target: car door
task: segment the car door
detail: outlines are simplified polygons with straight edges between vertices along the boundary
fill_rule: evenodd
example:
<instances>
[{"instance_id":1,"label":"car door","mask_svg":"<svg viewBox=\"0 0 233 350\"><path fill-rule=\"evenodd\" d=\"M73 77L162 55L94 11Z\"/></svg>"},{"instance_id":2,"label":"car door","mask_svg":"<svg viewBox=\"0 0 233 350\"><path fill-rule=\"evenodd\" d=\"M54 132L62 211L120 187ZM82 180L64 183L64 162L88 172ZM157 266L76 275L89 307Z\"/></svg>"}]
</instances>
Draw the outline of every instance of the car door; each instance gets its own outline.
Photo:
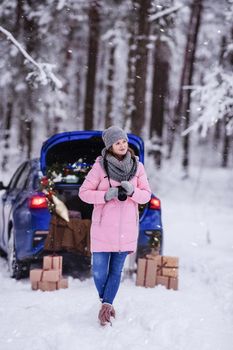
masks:
<instances>
[{"instance_id":1,"label":"car door","mask_svg":"<svg viewBox=\"0 0 233 350\"><path fill-rule=\"evenodd\" d=\"M1 198L1 219L2 217L1 226L1 244L2 248L6 251L7 250L8 234L9 223L12 219L12 210L15 204L20 193L25 185L27 177L29 170L29 166L28 162L25 162L21 165L20 165L11 179L7 189Z\"/></svg>"}]
</instances>

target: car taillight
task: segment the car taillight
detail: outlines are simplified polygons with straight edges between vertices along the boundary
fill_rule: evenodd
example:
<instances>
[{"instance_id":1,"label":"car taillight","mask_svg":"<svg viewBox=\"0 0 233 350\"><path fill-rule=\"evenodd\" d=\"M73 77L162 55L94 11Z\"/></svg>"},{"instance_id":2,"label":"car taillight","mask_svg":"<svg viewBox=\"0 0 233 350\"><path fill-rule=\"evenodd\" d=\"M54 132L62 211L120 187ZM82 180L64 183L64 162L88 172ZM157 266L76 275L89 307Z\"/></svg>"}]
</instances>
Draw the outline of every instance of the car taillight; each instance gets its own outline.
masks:
<instances>
[{"instance_id":1,"label":"car taillight","mask_svg":"<svg viewBox=\"0 0 233 350\"><path fill-rule=\"evenodd\" d=\"M29 208L34 209L46 208L48 207L46 198L45 196L36 195L32 196L29 200Z\"/></svg>"},{"instance_id":2,"label":"car taillight","mask_svg":"<svg viewBox=\"0 0 233 350\"><path fill-rule=\"evenodd\" d=\"M159 209L161 208L161 204L159 199L155 198L151 198L150 202L149 203L149 208L154 210Z\"/></svg>"}]
</instances>

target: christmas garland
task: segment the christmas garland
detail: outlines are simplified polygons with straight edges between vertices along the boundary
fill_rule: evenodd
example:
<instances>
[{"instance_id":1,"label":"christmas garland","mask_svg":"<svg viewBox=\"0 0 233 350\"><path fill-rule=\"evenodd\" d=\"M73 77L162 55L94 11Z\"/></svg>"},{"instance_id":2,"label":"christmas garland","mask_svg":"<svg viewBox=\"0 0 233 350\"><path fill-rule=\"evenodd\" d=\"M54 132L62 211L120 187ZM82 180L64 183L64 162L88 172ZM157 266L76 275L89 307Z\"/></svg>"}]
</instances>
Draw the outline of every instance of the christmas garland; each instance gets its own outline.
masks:
<instances>
[{"instance_id":1,"label":"christmas garland","mask_svg":"<svg viewBox=\"0 0 233 350\"><path fill-rule=\"evenodd\" d=\"M72 164L70 163L65 163L61 164L59 163L55 163L51 166L46 168L46 175L48 178L53 180L53 182L70 183L77 183L81 184L84 180L87 174L90 170L92 166L92 164L88 164L82 161L82 159L79 159L78 161Z\"/></svg>"}]
</instances>

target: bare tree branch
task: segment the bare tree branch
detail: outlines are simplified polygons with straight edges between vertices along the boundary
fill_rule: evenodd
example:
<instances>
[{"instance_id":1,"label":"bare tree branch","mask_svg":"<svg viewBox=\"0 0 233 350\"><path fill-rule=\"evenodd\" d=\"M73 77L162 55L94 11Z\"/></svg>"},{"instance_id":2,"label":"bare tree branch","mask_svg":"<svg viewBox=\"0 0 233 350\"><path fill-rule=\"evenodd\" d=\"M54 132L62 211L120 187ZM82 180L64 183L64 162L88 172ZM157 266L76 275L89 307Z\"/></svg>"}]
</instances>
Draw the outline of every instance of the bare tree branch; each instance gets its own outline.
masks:
<instances>
[{"instance_id":1,"label":"bare tree branch","mask_svg":"<svg viewBox=\"0 0 233 350\"><path fill-rule=\"evenodd\" d=\"M0 32L2 32L6 37L9 40L13 43L28 61L32 63L37 69L37 71L30 72L27 77L27 81L33 78L35 80L39 83L43 85L51 84L55 87L59 89L63 88L62 87L62 83L55 75L52 71L52 69L56 66L48 63L37 63L26 51L22 46L14 37L10 32L1 26L0 27Z\"/></svg>"},{"instance_id":2,"label":"bare tree branch","mask_svg":"<svg viewBox=\"0 0 233 350\"><path fill-rule=\"evenodd\" d=\"M159 12L151 16L150 15L149 21L154 21L159 19L160 18L170 14L179 10L183 7L185 6L180 4Z\"/></svg>"}]
</instances>

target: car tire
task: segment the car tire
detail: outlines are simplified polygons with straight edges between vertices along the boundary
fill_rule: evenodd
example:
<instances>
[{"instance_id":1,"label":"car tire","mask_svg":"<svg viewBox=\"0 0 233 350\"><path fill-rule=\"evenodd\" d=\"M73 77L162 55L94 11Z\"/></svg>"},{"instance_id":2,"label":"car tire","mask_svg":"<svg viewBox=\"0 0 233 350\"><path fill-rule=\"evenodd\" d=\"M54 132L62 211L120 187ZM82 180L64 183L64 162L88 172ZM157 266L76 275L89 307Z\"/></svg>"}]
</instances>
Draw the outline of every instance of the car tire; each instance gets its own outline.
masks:
<instances>
[{"instance_id":1,"label":"car tire","mask_svg":"<svg viewBox=\"0 0 233 350\"><path fill-rule=\"evenodd\" d=\"M0 247L0 257L5 258L7 257L7 255L5 251L3 251Z\"/></svg>"},{"instance_id":2,"label":"car tire","mask_svg":"<svg viewBox=\"0 0 233 350\"><path fill-rule=\"evenodd\" d=\"M15 248L14 235L13 229L12 228L8 241L8 256L7 254L8 268L9 274L11 278L15 278L17 280L21 279L23 276L23 264L18 261L17 261Z\"/></svg>"}]
</instances>

